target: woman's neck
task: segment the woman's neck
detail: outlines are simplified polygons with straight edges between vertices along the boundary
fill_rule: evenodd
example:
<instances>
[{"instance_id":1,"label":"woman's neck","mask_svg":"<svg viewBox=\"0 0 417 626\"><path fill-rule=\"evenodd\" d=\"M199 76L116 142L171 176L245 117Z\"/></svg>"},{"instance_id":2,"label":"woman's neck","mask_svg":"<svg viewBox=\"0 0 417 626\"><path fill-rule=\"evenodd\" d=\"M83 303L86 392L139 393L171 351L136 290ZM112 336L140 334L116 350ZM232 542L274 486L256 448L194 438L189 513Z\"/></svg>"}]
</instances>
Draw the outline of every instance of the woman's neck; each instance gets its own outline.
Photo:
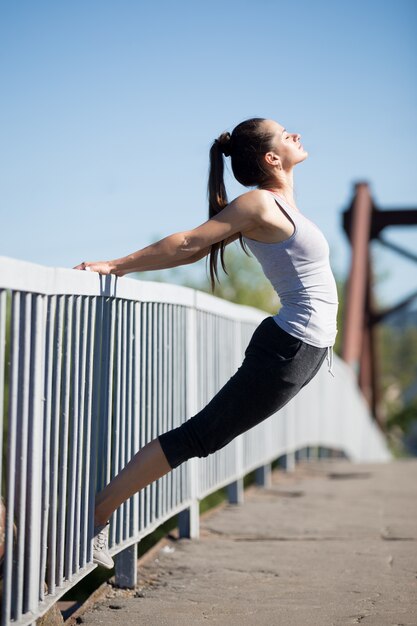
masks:
<instances>
[{"instance_id":1,"label":"woman's neck","mask_svg":"<svg viewBox=\"0 0 417 626\"><path fill-rule=\"evenodd\" d=\"M275 178L258 187L261 189L267 189L275 192L286 200L289 205L292 206L298 210L296 204L294 197L293 180L293 174L292 170L289 172L284 172L280 175L279 179Z\"/></svg>"}]
</instances>

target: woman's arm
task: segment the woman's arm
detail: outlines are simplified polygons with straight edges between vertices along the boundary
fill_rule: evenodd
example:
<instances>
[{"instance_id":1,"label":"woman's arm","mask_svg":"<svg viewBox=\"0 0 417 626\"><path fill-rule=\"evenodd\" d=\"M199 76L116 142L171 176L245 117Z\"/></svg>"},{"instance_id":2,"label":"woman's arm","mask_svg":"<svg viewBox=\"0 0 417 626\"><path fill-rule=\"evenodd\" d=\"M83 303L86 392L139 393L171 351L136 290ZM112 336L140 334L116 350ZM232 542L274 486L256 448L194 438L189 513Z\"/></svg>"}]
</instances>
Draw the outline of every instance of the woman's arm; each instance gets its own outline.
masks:
<instances>
[{"instance_id":1,"label":"woman's arm","mask_svg":"<svg viewBox=\"0 0 417 626\"><path fill-rule=\"evenodd\" d=\"M164 238L153 244L121 258L103 262L84 262L78 265L73 269L78 269L98 272L104 274L114 274L120 277L131 272L138 272L170 268L195 262L209 253L212 245L221 241L233 242L240 234L257 226L262 222L265 206L263 191L255 190L243 194L228 205L218 214L192 230L175 233Z\"/></svg>"},{"instance_id":2,"label":"woman's arm","mask_svg":"<svg viewBox=\"0 0 417 626\"><path fill-rule=\"evenodd\" d=\"M211 246L209 246L198 252L186 257L184 260L180 260L176 257L170 262L164 263L164 267L159 266L159 267L154 269L168 269L180 266L194 263L203 258L207 256L210 252ZM240 233L238 233L225 240L225 245L227 245L235 240L239 237ZM121 276L132 271L133 270L122 270L118 269L118 275ZM150 268L145 270L137 270L140 271L147 271L154 268ZM115 271L110 272L115 274ZM112 260L110 263L114 263Z\"/></svg>"},{"instance_id":3,"label":"woman's arm","mask_svg":"<svg viewBox=\"0 0 417 626\"><path fill-rule=\"evenodd\" d=\"M211 249L211 245L194 254L187 259L182 265L189 264L193 263L205 257L209 254ZM225 246L229 245L239 237L240 233L237 233L231 237L230 237L225 240ZM178 266L180 264L176 264L171 266L174 267Z\"/></svg>"}]
</instances>

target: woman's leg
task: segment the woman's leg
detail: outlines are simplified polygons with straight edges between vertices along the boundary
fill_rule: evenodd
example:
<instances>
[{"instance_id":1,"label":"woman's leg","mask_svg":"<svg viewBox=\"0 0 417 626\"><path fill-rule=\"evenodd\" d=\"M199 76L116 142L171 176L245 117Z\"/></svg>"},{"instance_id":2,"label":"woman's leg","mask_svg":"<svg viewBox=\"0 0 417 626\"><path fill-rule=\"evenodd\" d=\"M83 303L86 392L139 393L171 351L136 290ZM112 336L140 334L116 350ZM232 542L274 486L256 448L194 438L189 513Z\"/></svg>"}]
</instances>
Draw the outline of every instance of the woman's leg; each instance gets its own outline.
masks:
<instances>
[{"instance_id":1,"label":"woman's leg","mask_svg":"<svg viewBox=\"0 0 417 626\"><path fill-rule=\"evenodd\" d=\"M131 496L176 467L185 460L194 456L204 456L208 453L205 446L201 447L198 442L199 436L194 434L200 430L200 435L211 450L221 445L215 439L207 430L208 422L212 422L213 428L218 428L218 422L234 405L236 414L240 405L239 401L245 388L255 390L256 386L255 381L247 380L248 372L250 377L257 369L256 362L251 366L245 358L244 366L240 367L236 373L205 408L192 418L192 423L188 425L189 420L179 427L165 433L161 437L164 446L162 449L159 438L154 439L137 452L121 472L100 492L96 496L95 502L94 525L98 526L106 523L114 511ZM260 327L255 331L245 354L249 353L255 339L260 333ZM224 429L220 427L218 435L224 446L226 433ZM228 427L227 437L233 436ZM212 420L213 413L218 416ZM252 412L246 403L246 409ZM265 327L265 321L261 326ZM297 347L300 342L296 341ZM255 398L252 390L251 395ZM201 420L203 425L199 426Z\"/></svg>"},{"instance_id":2,"label":"woman's leg","mask_svg":"<svg viewBox=\"0 0 417 626\"><path fill-rule=\"evenodd\" d=\"M172 469L168 463L164 453L161 448L158 439L154 439L139 450L124 468L96 497L95 504L94 525L97 526L106 523L114 511L126 500L149 484L166 474Z\"/></svg>"},{"instance_id":3,"label":"woman's leg","mask_svg":"<svg viewBox=\"0 0 417 626\"><path fill-rule=\"evenodd\" d=\"M158 436L160 444L171 467L175 468L192 457L205 457L222 448L235 438L267 418L286 405L317 372L326 354L326 348L316 348L290 335L278 326L271 316L264 320L256 329L245 351L244 361L237 371L202 410L179 426Z\"/></svg>"},{"instance_id":4,"label":"woman's leg","mask_svg":"<svg viewBox=\"0 0 417 626\"><path fill-rule=\"evenodd\" d=\"M317 372L325 356L326 349L314 348L293 337L278 327L270 316L257 327L245 352L245 359L237 371L202 410L178 427L160 435L141 449L128 464L96 497L95 525L103 524L120 505L135 493L192 457L205 457L223 447L233 439L262 421L283 407Z\"/></svg>"}]
</instances>

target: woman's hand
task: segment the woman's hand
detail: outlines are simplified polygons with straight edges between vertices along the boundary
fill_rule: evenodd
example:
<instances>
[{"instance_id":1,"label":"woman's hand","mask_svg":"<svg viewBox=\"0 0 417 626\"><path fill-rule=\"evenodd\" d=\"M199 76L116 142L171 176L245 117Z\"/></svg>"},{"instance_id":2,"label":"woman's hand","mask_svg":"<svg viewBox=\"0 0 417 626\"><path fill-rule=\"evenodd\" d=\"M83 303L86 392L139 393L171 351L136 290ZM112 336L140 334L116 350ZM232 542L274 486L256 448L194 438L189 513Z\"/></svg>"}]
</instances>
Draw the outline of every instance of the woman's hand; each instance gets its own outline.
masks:
<instances>
[{"instance_id":1,"label":"woman's hand","mask_svg":"<svg viewBox=\"0 0 417 626\"><path fill-rule=\"evenodd\" d=\"M124 274L123 270L118 270L112 269L111 263L107 261L102 261L98 262L84 262L74 267L73 269L88 271L96 272L103 275L115 274L117 276L123 276Z\"/></svg>"}]
</instances>

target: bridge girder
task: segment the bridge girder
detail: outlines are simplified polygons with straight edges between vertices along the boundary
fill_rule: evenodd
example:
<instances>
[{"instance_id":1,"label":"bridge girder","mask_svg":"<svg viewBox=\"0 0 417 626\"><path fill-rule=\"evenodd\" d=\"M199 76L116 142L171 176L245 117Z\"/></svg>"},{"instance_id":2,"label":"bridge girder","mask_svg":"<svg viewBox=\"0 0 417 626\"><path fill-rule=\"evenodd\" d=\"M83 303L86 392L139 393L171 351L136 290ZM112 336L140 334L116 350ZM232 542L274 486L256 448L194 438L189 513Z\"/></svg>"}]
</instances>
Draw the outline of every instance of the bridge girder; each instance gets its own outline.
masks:
<instances>
[{"instance_id":1,"label":"bridge girder","mask_svg":"<svg viewBox=\"0 0 417 626\"><path fill-rule=\"evenodd\" d=\"M378 368L379 362L375 328L378 323L394 312L406 306L417 295L417 291L399 303L383 311L377 311L373 289L372 259L370 252L370 242L375 240L412 260L417 261L417 256L395 244L391 244L381 237L382 231L389 226L417 225L417 209L398 209L380 210L373 201L367 182L357 182L355 186L354 196L350 205L343 213L343 227L350 242L352 251L350 271L346 285L344 318L342 344L342 357L354 370L357 376L359 386L367 401L373 416L383 431L384 425L380 399L380 378Z\"/></svg>"}]
</instances>

